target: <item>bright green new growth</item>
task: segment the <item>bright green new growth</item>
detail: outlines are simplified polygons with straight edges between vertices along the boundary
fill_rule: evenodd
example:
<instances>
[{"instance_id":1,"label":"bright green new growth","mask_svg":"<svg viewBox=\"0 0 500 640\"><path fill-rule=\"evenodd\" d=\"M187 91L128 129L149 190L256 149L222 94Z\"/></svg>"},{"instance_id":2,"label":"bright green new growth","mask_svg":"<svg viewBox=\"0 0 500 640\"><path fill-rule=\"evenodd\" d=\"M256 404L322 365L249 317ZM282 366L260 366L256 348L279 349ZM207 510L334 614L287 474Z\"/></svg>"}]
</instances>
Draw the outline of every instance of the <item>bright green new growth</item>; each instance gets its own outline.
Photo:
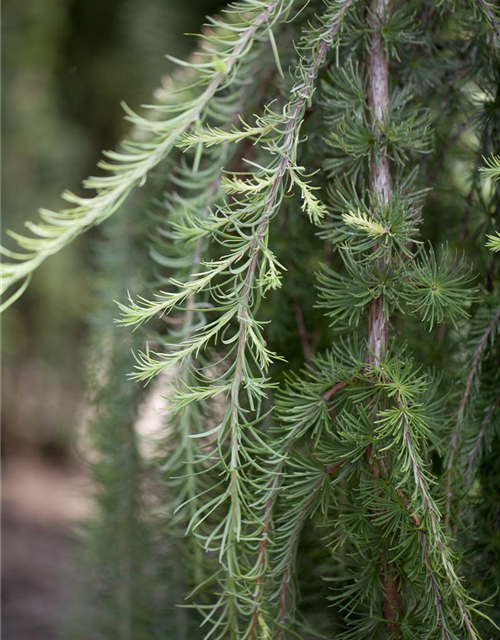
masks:
<instances>
[{"instance_id":1,"label":"bright green new growth","mask_svg":"<svg viewBox=\"0 0 500 640\"><path fill-rule=\"evenodd\" d=\"M494 574L500 570L500 494L498 337L500 330L498 205L500 200L500 143L498 11L487 1L310 0L245 1L230 6L223 18L210 19L200 50L182 67L147 118L129 112L136 138L101 166L110 174L85 183L97 193L87 200L71 196L76 209L44 215L44 224L30 227L36 239L15 237L28 254L9 253L2 277L6 288L20 284L5 306L21 294L36 266L79 234L110 216L153 169L160 186L148 185L152 221L133 236L135 246L149 244L149 275L130 282L128 301L122 296L112 336L125 334L137 344L128 378L150 384L144 397L165 396L168 405L151 475L158 497L149 518L132 510L133 525L181 549L181 578L168 577L168 602L187 606L181 623L142 625L125 616L132 594L118 606L116 637L160 637L253 640L260 638L363 638L473 640L497 633L498 606L489 612L482 603L499 604ZM107 383L118 404L123 393L112 376L123 376L118 342L113 338ZM152 545L140 551L154 567L166 560ZM135 475L142 469L133 432L126 448L133 455ZM139 506L142 489L118 478ZM108 412L110 448L118 435ZM111 490L118 480L97 476ZM127 636L120 631L118 619L128 620ZM159 574L152 572L150 586L155 594ZM101 500L103 518L111 505Z\"/></svg>"}]
</instances>

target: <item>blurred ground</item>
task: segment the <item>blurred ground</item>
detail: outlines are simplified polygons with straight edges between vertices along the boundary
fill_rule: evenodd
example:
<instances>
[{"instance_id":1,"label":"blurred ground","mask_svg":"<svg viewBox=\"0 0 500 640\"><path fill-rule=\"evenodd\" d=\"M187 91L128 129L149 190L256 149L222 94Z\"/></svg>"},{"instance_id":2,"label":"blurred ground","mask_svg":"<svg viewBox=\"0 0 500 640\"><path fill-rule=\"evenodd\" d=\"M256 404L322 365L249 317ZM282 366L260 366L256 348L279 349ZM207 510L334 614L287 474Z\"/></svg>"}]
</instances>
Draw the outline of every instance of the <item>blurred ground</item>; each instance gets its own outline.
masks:
<instances>
[{"instance_id":1,"label":"blurred ground","mask_svg":"<svg viewBox=\"0 0 500 640\"><path fill-rule=\"evenodd\" d=\"M60 630L67 622L64 617L78 593L78 574L72 565L76 525L90 510L90 484L82 469L75 464L53 459L35 450L19 450L7 458L2 470L2 640L55 640L61 637Z\"/></svg>"}]
</instances>

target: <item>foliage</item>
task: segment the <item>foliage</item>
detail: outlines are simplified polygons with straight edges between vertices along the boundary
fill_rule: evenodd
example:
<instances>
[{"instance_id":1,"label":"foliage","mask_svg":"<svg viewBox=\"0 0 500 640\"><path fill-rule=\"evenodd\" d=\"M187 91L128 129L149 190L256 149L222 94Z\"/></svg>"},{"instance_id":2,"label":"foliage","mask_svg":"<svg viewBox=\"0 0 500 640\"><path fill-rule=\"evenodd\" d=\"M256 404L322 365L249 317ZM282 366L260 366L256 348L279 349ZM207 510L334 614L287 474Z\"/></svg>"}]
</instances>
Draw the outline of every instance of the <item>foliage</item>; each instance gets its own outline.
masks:
<instances>
[{"instance_id":1,"label":"foliage","mask_svg":"<svg viewBox=\"0 0 500 640\"><path fill-rule=\"evenodd\" d=\"M180 547L191 637L218 638L246 639L292 637L474 639L492 637L498 628L484 606L498 600L494 582L499 567L497 490L500 473L493 447L498 444L498 336L500 329L497 246L499 107L497 11L487 2L396 3L389 0L308 2L247 0L231 6L202 33L202 47L161 92L147 118L128 111L135 137L100 165L110 173L86 183L97 194L60 213L43 213L44 223L30 227L37 238L16 238L29 253L6 252L12 259L4 268L5 286L19 285L6 304L21 294L37 265L80 233L114 213L135 186L143 185L151 174L164 176L162 197L150 197L152 227L137 238L149 241L152 274L130 282L128 300L118 300L118 326L146 346L135 350L131 380L152 384L150 394L168 385L165 432L157 451L161 525L153 518L146 524ZM109 429L109 444L119 437Z\"/></svg>"},{"instance_id":2,"label":"foliage","mask_svg":"<svg viewBox=\"0 0 500 640\"><path fill-rule=\"evenodd\" d=\"M133 360L130 350L134 343L133 337L120 335L112 330L114 310L109 294L123 295L125 282L140 281L145 274L142 265L144 253L135 243L142 237L145 225L129 210L111 222L96 251L95 259L100 268L101 276L96 293L101 303L93 322L93 340L89 387L94 409L88 432L89 458L88 463L95 481L95 496L96 512L85 525L81 533L82 543L79 559L85 579L83 583L83 606L73 606L76 623L68 623L70 636L76 639L90 637L149 639L161 637L168 629L174 637L176 619L171 611L165 610L158 594L163 585L161 567L167 562L165 544L157 539L154 529L150 529L151 516L147 489L151 482L145 462L141 456L139 439L135 426L144 398L144 391L126 379L126 374ZM135 274L130 261L133 255Z\"/></svg>"}]
</instances>

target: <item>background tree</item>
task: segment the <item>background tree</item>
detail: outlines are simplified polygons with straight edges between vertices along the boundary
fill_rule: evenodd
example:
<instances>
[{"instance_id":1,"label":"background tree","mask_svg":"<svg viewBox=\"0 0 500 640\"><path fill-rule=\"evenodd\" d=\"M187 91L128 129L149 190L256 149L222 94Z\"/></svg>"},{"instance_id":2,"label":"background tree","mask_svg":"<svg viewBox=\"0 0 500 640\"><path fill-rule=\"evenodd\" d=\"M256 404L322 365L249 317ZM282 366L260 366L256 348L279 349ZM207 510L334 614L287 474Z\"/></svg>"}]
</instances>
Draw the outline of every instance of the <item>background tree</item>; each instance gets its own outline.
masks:
<instances>
[{"instance_id":1,"label":"background tree","mask_svg":"<svg viewBox=\"0 0 500 640\"><path fill-rule=\"evenodd\" d=\"M191 596L181 632L172 621L166 630L145 610L149 634L197 637L223 638L338 637L471 639L493 637L498 629L480 601L493 603L498 569L498 377L498 274L497 245L498 167L495 158L482 173L483 158L498 150L498 56L500 18L494 6L482 0L443 3L345 0L310 3L248 0L231 6L204 30L200 50L173 75L144 116L126 108L135 132L119 151L107 152L99 167L109 173L86 180L93 198L64 194L71 207L60 212L41 211L42 222L28 225L32 236L13 235L23 253L8 251L2 277L12 303L28 286L33 270L76 237L114 214L137 186L146 190L151 222L136 230L133 245L144 252L147 240L150 260L136 277L140 258L113 248L118 230L100 251L119 260L110 270L121 279L133 264L128 299L120 301L118 324L138 328L132 379L153 384L151 395L169 386L165 436L157 452L158 506L146 508L151 489L119 478L132 521L118 523L119 540L129 541L144 528L146 538L160 528L159 543L141 546L140 568L162 566L161 544L178 544L183 554L181 575L145 571L150 588ZM114 376L122 378L120 328L115 327L109 340L109 373L99 385L119 410L125 402ZM111 616L117 637L141 637L131 631L133 591L127 591L124 628ZM104 515L122 502L111 490L117 474L99 476L109 501L101 501ZM113 447L122 440L111 422L102 441ZM121 447L111 453L110 462L122 474ZM131 589L142 583L142 572L134 573ZM136 456L132 433L128 448Z\"/></svg>"}]
</instances>

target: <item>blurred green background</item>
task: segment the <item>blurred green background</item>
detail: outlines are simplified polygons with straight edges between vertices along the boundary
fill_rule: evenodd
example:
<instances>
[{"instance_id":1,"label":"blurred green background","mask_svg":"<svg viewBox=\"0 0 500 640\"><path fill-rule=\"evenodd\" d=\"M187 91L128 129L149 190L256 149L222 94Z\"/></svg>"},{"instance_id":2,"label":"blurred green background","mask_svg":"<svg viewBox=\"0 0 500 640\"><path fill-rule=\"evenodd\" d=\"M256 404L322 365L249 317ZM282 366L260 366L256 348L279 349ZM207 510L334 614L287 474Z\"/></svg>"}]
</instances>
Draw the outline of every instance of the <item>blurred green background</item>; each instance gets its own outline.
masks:
<instances>
[{"instance_id":1,"label":"blurred green background","mask_svg":"<svg viewBox=\"0 0 500 640\"><path fill-rule=\"evenodd\" d=\"M119 102L123 100L135 109L150 99L151 93L173 66L163 57L167 53L186 58L196 41L183 33L198 32L206 14L215 12L223 3L212 0L2 0L2 103L3 157L2 188L2 241L9 245L5 230L22 231L24 220L35 217L38 207L61 208L60 193L67 188L81 194L81 181L93 171L102 149L113 148L128 128ZM66 565L71 553L65 527L86 512L81 504L84 481L74 446L77 431L84 428L88 413L85 385L89 323L94 307L93 281L95 277L91 245L101 231L97 228L45 263L35 275L26 294L2 318L2 448L4 487L3 554L4 640L50 640L57 637L58 616L68 599Z\"/></svg>"},{"instance_id":2,"label":"blurred green background","mask_svg":"<svg viewBox=\"0 0 500 640\"><path fill-rule=\"evenodd\" d=\"M4 0L2 35L3 71L3 237L7 228L22 232L24 220L34 217L39 207L58 208L63 205L59 195L66 188L81 193L80 182L92 172L103 148L113 148L127 127L120 104L122 99L135 109L146 102L164 74L171 70L171 64L164 56L166 52L184 58L196 41L183 33L199 31L204 15L214 11L220 3L212 0L16 0ZM36 441L53 450L66 447L76 422L75 409L82 401L82 381L87 323L93 307L91 254L89 248L98 229L74 243L69 249L45 263L35 276L25 296L3 318L4 393L3 398L3 435L6 455L17 439Z\"/></svg>"}]
</instances>

